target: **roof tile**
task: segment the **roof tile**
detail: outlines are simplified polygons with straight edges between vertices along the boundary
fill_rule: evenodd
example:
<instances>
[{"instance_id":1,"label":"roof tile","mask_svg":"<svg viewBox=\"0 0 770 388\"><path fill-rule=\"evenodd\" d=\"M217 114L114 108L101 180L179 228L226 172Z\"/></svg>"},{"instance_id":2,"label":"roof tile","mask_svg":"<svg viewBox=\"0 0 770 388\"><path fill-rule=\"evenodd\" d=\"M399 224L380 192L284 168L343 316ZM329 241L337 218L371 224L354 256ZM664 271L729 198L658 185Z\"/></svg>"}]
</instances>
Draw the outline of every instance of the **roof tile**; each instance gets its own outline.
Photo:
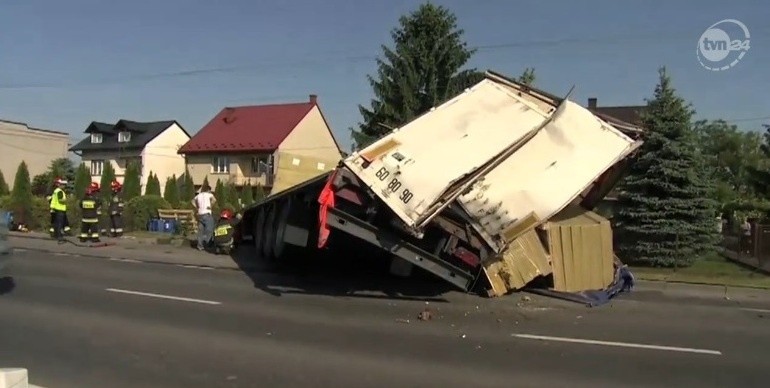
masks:
<instances>
[{"instance_id":1,"label":"roof tile","mask_svg":"<svg viewBox=\"0 0 770 388\"><path fill-rule=\"evenodd\" d=\"M194 153L212 151L271 151L275 150L307 114L316 106L315 102L233 107L227 107L223 109L184 145L180 148L179 153Z\"/></svg>"}]
</instances>

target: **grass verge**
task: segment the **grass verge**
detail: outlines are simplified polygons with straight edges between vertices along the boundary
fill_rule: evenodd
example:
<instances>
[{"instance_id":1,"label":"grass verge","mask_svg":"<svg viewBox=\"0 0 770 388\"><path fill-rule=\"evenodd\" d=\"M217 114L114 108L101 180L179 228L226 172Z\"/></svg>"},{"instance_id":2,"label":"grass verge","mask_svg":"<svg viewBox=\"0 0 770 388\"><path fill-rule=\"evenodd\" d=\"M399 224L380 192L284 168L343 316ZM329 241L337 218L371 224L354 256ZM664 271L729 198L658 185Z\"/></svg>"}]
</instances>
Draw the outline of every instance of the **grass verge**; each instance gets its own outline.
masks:
<instances>
[{"instance_id":1,"label":"grass verge","mask_svg":"<svg viewBox=\"0 0 770 388\"><path fill-rule=\"evenodd\" d=\"M770 277L755 269L734 262L722 256L714 256L697 261L691 267L678 269L664 268L635 267L630 266L632 272L637 279L655 281L663 281L698 284L721 285L739 287L770 289Z\"/></svg>"}]
</instances>

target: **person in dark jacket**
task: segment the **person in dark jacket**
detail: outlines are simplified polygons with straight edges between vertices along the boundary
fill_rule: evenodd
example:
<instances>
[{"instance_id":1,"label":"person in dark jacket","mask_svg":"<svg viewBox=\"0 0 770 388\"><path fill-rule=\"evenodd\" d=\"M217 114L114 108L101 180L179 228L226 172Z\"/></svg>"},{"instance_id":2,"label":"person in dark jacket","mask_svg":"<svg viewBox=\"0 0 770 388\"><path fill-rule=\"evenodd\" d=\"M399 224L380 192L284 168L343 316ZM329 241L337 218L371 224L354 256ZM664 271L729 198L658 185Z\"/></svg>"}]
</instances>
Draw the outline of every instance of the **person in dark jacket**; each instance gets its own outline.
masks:
<instances>
[{"instance_id":1,"label":"person in dark jacket","mask_svg":"<svg viewBox=\"0 0 770 388\"><path fill-rule=\"evenodd\" d=\"M221 211L219 219L214 229L213 243L217 253L223 252L224 253L229 253L233 246L233 237L235 229L234 226L237 220L229 209L225 209Z\"/></svg>"},{"instance_id":2,"label":"person in dark jacket","mask_svg":"<svg viewBox=\"0 0 770 388\"><path fill-rule=\"evenodd\" d=\"M124 230L123 216L124 204L121 193L122 191L122 185L116 180L111 183L112 195L108 205L109 223L109 232L112 237L122 237Z\"/></svg>"},{"instance_id":3,"label":"person in dark jacket","mask_svg":"<svg viewBox=\"0 0 770 388\"><path fill-rule=\"evenodd\" d=\"M98 183L92 182L86 189L84 197L80 202L80 207L82 212L81 225L81 231L79 237L81 242L91 241L92 242L99 242L100 240L98 224L101 213L101 202L97 196L100 188Z\"/></svg>"}]
</instances>

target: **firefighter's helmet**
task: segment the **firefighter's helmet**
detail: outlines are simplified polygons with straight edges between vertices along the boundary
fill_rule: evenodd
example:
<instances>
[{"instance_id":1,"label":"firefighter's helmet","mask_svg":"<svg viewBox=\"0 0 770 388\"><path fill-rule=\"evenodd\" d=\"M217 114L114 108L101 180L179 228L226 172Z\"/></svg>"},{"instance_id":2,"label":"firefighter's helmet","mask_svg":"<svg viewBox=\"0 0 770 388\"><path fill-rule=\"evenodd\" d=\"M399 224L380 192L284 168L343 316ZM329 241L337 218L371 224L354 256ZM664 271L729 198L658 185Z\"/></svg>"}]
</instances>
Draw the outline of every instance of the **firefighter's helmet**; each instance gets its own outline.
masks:
<instances>
[{"instance_id":1,"label":"firefighter's helmet","mask_svg":"<svg viewBox=\"0 0 770 388\"><path fill-rule=\"evenodd\" d=\"M220 217L221 219L225 219L227 220L232 219L233 215L232 211L228 209L225 209L220 212Z\"/></svg>"},{"instance_id":2,"label":"firefighter's helmet","mask_svg":"<svg viewBox=\"0 0 770 388\"><path fill-rule=\"evenodd\" d=\"M111 183L111 187L113 191L119 191L122 187L122 185L117 180L113 180Z\"/></svg>"},{"instance_id":3,"label":"firefighter's helmet","mask_svg":"<svg viewBox=\"0 0 770 388\"><path fill-rule=\"evenodd\" d=\"M86 194L90 195L95 193L99 192L100 188L99 184L96 182L91 182L87 188L86 189Z\"/></svg>"},{"instance_id":4,"label":"firefighter's helmet","mask_svg":"<svg viewBox=\"0 0 770 388\"><path fill-rule=\"evenodd\" d=\"M67 183L68 182L64 179L60 177L56 177L54 180L54 184L57 185L66 185Z\"/></svg>"}]
</instances>

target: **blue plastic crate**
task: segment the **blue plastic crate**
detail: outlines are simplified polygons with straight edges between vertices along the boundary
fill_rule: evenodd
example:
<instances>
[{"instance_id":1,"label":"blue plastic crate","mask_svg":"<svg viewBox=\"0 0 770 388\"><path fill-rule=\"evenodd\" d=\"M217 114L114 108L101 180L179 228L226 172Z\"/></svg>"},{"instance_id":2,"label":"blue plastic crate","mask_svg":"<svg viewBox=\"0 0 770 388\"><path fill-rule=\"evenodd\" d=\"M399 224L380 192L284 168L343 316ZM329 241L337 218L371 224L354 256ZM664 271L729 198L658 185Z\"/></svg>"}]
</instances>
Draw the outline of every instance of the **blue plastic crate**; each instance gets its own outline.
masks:
<instances>
[{"instance_id":1,"label":"blue plastic crate","mask_svg":"<svg viewBox=\"0 0 770 388\"><path fill-rule=\"evenodd\" d=\"M163 223L161 232L165 233L174 234L175 234L177 227L177 221L175 220L164 220Z\"/></svg>"}]
</instances>

